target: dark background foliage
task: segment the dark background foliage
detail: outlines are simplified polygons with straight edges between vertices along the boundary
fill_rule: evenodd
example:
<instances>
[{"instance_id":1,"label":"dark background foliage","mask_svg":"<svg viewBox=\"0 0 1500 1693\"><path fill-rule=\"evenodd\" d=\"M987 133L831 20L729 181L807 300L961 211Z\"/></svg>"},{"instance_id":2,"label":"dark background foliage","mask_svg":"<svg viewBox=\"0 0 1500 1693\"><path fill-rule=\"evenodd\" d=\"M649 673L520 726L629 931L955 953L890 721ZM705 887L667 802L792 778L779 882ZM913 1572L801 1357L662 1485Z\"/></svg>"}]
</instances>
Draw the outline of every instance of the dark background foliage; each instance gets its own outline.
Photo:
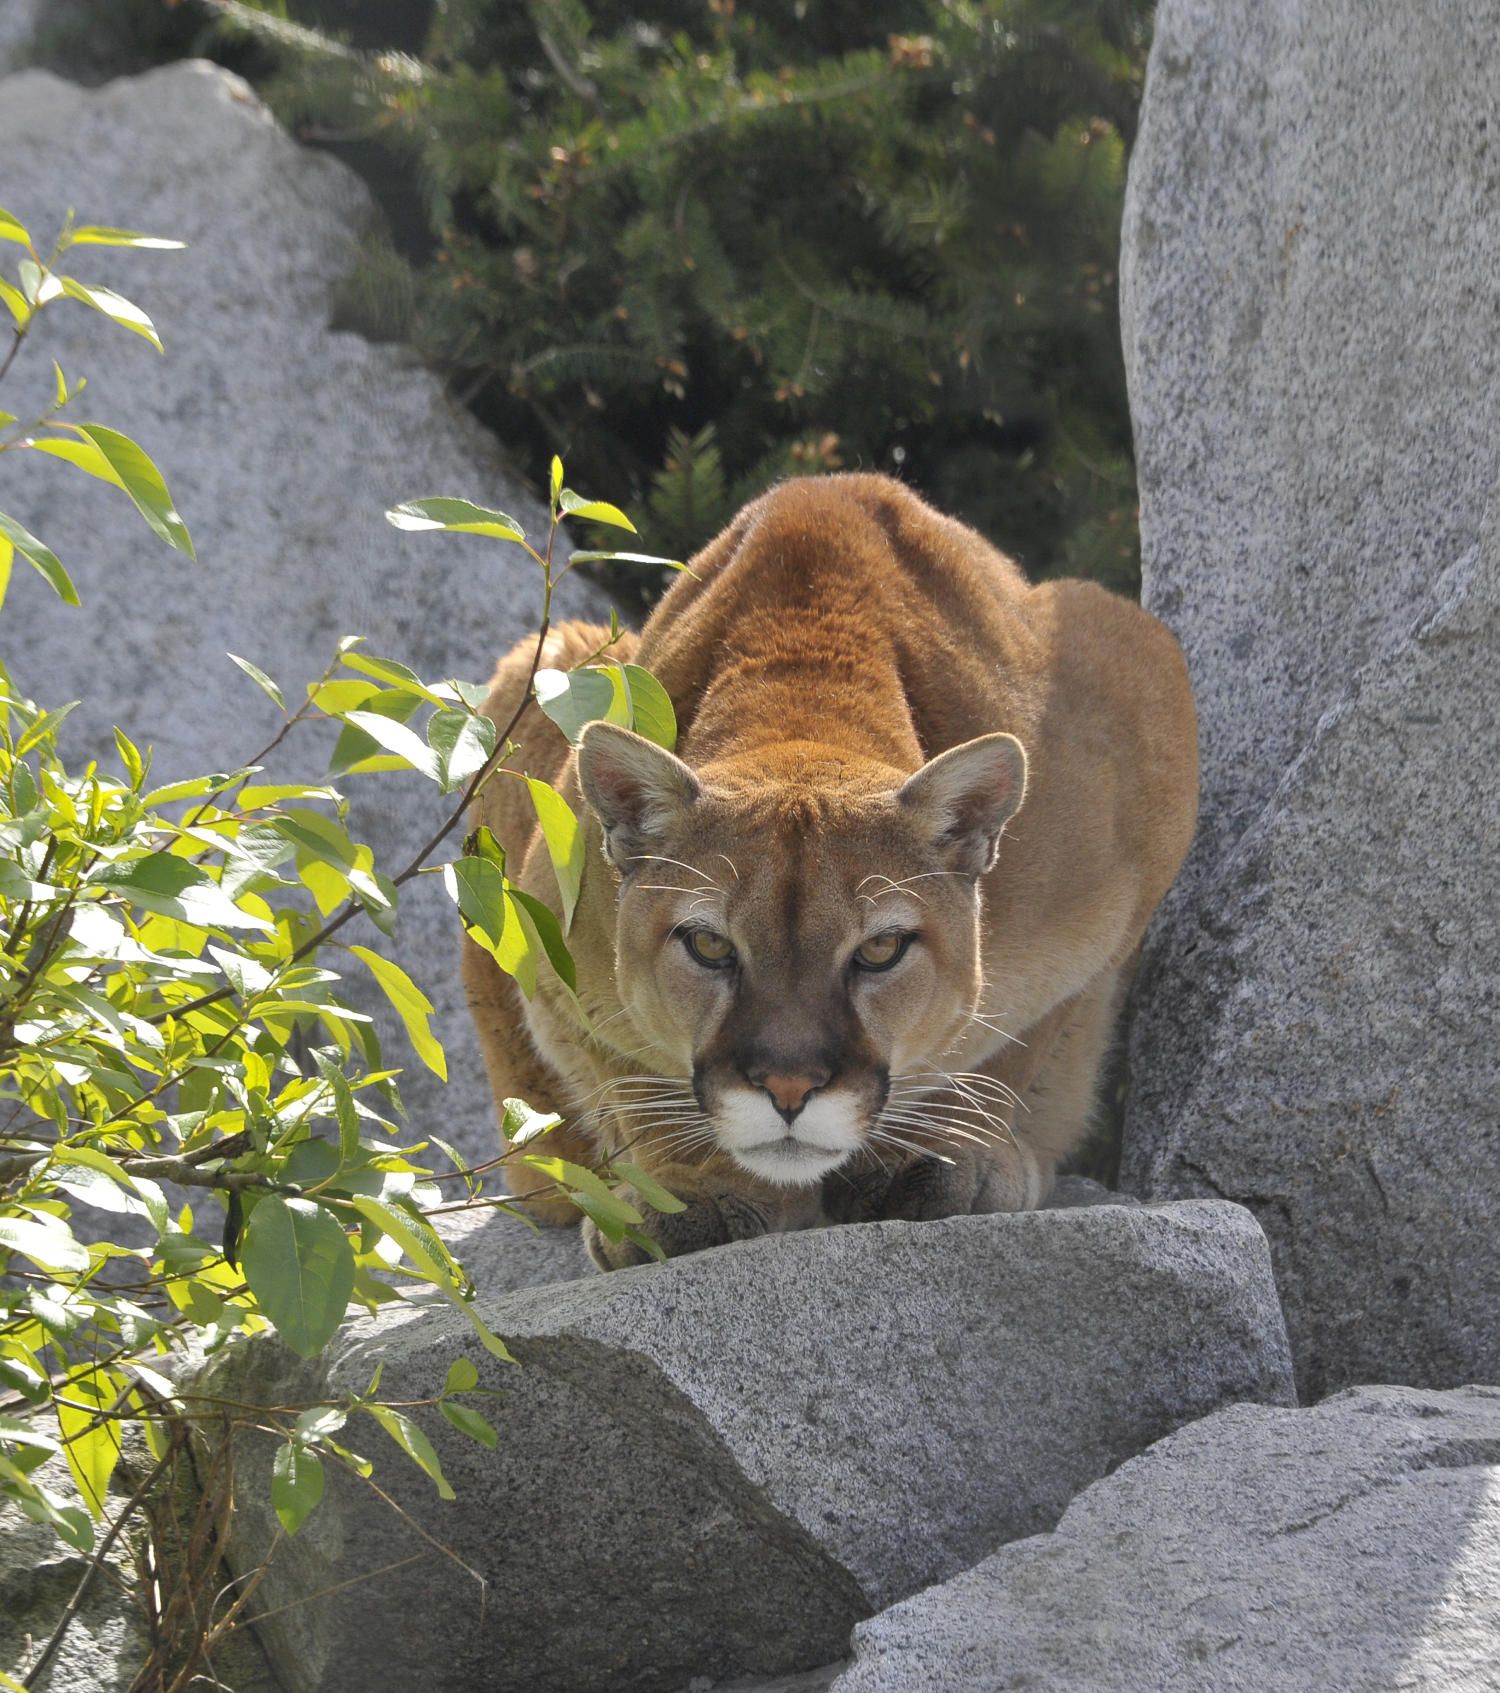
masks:
<instances>
[{"instance_id":1,"label":"dark background foliage","mask_svg":"<svg viewBox=\"0 0 1500 1693\"><path fill-rule=\"evenodd\" d=\"M1119 208L1148 40L1149 0L257 0L65 0L42 39L42 53L77 74L107 74L202 50L249 76L295 133L338 152L369 179L386 213L338 305L343 325L414 345L540 481L555 450L578 485L633 503L652 549L681 555L699 545L738 505L777 477L844 467L889 470L987 534L1037 575L1082 574L1132 592L1139 581L1134 476L1116 313Z\"/></svg>"}]
</instances>

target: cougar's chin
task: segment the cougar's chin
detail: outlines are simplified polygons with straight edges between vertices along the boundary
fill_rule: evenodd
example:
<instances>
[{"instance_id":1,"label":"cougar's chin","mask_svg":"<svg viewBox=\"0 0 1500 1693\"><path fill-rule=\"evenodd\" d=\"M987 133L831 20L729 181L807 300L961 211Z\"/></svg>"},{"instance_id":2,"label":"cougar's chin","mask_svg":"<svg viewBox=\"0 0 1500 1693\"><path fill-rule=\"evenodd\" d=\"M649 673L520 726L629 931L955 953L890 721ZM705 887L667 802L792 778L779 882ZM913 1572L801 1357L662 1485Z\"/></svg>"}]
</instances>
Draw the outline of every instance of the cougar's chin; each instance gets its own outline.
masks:
<instances>
[{"instance_id":1,"label":"cougar's chin","mask_svg":"<svg viewBox=\"0 0 1500 1693\"><path fill-rule=\"evenodd\" d=\"M782 1186L814 1185L850 1157L864 1141L858 1107L852 1097L836 1092L817 1095L788 1123L762 1091L744 1088L723 1095L716 1111L716 1130L720 1143L744 1169L761 1179Z\"/></svg>"}]
</instances>

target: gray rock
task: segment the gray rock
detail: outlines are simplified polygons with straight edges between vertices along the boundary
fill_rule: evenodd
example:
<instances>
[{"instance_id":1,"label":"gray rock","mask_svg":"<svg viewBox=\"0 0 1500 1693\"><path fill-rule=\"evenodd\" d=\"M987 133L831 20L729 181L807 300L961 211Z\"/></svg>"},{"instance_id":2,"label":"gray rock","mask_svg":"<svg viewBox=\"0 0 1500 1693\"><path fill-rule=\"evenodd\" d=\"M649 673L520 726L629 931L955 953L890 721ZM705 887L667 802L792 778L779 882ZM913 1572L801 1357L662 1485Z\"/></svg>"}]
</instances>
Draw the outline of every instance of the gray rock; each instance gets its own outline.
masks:
<instances>
[{"instance_id":1,"label":"gray rock","mask_svg":"<svg viewBox=\"0 0 1500 1693\"><path fill-rule=\"evenodd\" d=\"M774 1675L828 1664L842 1653L853 1621L1017 1537L1053 1524L1077 1491L1165 1432L1231 1401L1289 1401L1289 1361L1262 1235L1244 1210L1211 1202L1156 1208L1102 1206L1037 1214L850 1226L754 1241L635 1270L507 1295L485 1309L520 1361L519 1371L486 1359L459 1317L422 1314L354 1328L331 1370L332 1391L363 1390L380 1360L382 1395L413 1402L438 1391L457 1352L476 1359L500 1439L491 1453L419 1411L459 1498L445 1507L404 1460L383 1458L376 1479L409 1516L402 1521L360 1484L334 1477L323 1505L273 1561L265 1592L267 1653L291 1690L336 1693L373 1684L495 1690L679 1689L694 1676ZM229 1348L207 1371L205 1390L237 1400L291 1405L324 1396L330 1379L268 1341ZM249 1569L270 1545L269 1442L240 1453L235 1568ZM478 1588L432 1541L489 1584L482 1608Z\"/></svg>"},{"instance_id":2,"label":"gray rock","mask_svg":"<svg viewBox=\"0 0 1500 1693\"><path fill-rule=\"evenodd\" d=\"M585 1279L600 1273L587 1253L579 1227L533 1227L516 1216L484 1209L438 1217L434 1223L485 1299L524 1288Z\"/></svg>"},{"instance_id":3,"label":"gray rock","mask_svg":"<svg viewBox=\"0 0 1500 1693\"><path fill-rule=\"evenodd\" d=\"M39 454L7 454L0 506L49 543L75 575L84 609L64 608L31 570L17 567L5 607L6 653L17 685L49 703L83 698L67 727L70 752L116 766L112 725L153 746L161 779L235 766L271 739L281 720L269 700L223 656L231 649L263 667L299 702L347 633L429 677L487 678L498 653L535 625L541 598L535 568L514 548L469 537L400 534L382 512L401 498L446 492L512 511L529 531L545 530L545 516L479 426L445 398L438 380L388 348L327 329L330 295L374 214L366 189L344 165L292 143L243 81L207 63L190 61L87 92L39 71L12 76L0 88L1 202L48 241L64 215L186 240L181 254L76 248L72 269L135 300L156 322L166 355L71 301L50 307L6 381L6 409L27 417L51 400L51 358L89 382L79 415L130 433L158 463L198 547L197 565L157 542L121 494ZM451 1084L445 1091L413 1060L405 1084L414 1120L481 1158L494 1150L491 1104L457 976L457 922L435 879L423 878L407 895L395 953L439 1007L434 1027L449 1050ZM355 835L399 868L446 814L429 782L415 778L348 778ZM326 768L328 739L291 739L282 769L313 776ZM569 577L556 603L558 615L601 613L599 597ZM391 1056L410 1053L396 1031Z\"/></svg>"},{"instance_id":4,"label":"gray rock","mask_svg":"<svg viewBox=\"0 0 1500 1693\"><path fill-rule=\"evenodd\" d=\"M19 1680L29 1672L58 1624L92 1557L64 1545L50 1526L32 1523L13 1510L0 1511L0 1669ZM126 1693L151 1650L151 1638L139 1604L129 1589L135 1574L128 1540L115 1546L104 1569L94 1578L81 1609L65 1633L55 1656L36 1684L40 1693ZM77 1498L65 1461L53 1456L35 1478L63 1499ZM108 1501L115 1510L125 1501L116 1495Z\"/></svg>"},{"instance_id":5,"label":"gray rock","mask_svg":"<svg viewBox=\"0 0 1500 1693\"><path fill-rule=\"evenodd\" d=\"M1490 520L1500 478L1500 0L1387 8L1164 0L1157 19L1140 140L1133 156L1122 259L1126 345L1141 478L1145 601L1183 640L1202 715L1204 823L1184 877L1149 940L1137 986L1121 1185L1150 1199L1213 1193L1251 1205L1269 1234L1303 1396L1371 1379L1440 1386L1500 1377L1500 1264L1494 1249L1500 1181L1493 964L1499 939L1491 869L1500 810L1500 732L1485 675L1494 669L1499 556Z\"/></svg>"},{"instance_id":6,"label":"gray rock","mask_svg":"<svg viewBox=\"0 0 1500 1693\"><path fill-rule=\"evenodd\" d=\"M1474 1387L1444 1392L1384 1387L1350 1390L1309 1411L1238 1405L1181 1430L1081 1494L1054 1531L1009 1546L954 1580L932 1588L855 1629L855 1662L834 1684L835 1693L994 1693L1023 1687L1057 1693L1306 1693L1315 1688L1351 1693L1493 1693L1500 1648L1494 1572L1500 1565L1500 1389Z\"/></svg>"}]
</instances>

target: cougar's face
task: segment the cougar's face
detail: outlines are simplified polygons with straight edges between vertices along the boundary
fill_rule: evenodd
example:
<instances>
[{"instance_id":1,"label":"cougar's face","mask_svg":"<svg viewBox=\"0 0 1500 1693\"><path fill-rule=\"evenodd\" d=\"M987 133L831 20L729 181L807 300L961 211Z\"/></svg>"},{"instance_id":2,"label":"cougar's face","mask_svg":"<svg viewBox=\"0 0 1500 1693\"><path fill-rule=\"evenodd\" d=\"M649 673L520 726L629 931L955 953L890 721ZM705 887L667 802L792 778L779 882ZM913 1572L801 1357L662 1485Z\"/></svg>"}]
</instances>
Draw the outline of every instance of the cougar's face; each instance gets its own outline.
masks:
<instances>
[{"instance_id":1,"label":"cougar's face","mask_svg":"<svg viewBox=\"0 0 1500 1693\"><path fill-rule=\"evenodd\" d=\"M634 1021L674 1063L719 1146L754 1175L781 1184L815 1183L859 1149L886 1103L890 1078L936 1060L961 1034L979 999L975 879L947 870L888 824L846 840L839 829L752 828L709 812L687 838L670 838L624 876L617 934L617 985Z\"/></svg>"},{"instance_id":2,"label":"cougar's face","mask_svg":"<svg viewBox=\"0 0 1500 1693\"><path fill-rule=\"evenodd\" d=\"M978 877L992 864L1003 824L1020 802L1026 765L1019 744L1007 735L988 736L943 755L906 780L882 767L859 770L811 748L790 783L699 773L626 731L596 724L585 735L579 764L584 791L604 826L607 854L621 875L616 934L616 992L665 1074L615 1089L609 1107L634 1115L637 1133L670 1136L680 1157L719 1149L761 1179L784 1185L815 1184L866 1144L886 1104L892 1080L935 1067L966 1030L980 1000Z\"/></svg>"}]
</instances>

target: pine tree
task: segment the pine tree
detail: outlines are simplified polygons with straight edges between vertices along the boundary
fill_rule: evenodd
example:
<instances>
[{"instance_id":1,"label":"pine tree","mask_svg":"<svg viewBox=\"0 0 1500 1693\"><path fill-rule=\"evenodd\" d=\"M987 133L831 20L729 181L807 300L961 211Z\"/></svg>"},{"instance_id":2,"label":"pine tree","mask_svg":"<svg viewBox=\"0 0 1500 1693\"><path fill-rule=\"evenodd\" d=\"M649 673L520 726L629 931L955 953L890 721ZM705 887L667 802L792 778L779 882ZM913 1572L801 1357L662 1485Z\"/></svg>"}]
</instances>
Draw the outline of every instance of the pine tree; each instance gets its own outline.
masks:
<instances>
[{"instance_id":1,"label":"pine tree","mask_svg":"<svg viewBox=\"0 0 1500 1693\"><path fill-rule=\"evenodd\" d=\"M196 0L223 19L222 42L240 54L283 119L309 138L354 149L353 162L416 196L394 216L398 246L373 246L343 294L343 322L413 342L539 474L554 449L587 481L649 497L657 549L690 550L739 502L778 477L844 467L890 470L987 533L1037 574L1074 572L1132 588L1137 574L1134 474L1117 325L1116 258L1124 170L1143 70L1149 0L440 0Z\"/></svg>"}]
</instances>

